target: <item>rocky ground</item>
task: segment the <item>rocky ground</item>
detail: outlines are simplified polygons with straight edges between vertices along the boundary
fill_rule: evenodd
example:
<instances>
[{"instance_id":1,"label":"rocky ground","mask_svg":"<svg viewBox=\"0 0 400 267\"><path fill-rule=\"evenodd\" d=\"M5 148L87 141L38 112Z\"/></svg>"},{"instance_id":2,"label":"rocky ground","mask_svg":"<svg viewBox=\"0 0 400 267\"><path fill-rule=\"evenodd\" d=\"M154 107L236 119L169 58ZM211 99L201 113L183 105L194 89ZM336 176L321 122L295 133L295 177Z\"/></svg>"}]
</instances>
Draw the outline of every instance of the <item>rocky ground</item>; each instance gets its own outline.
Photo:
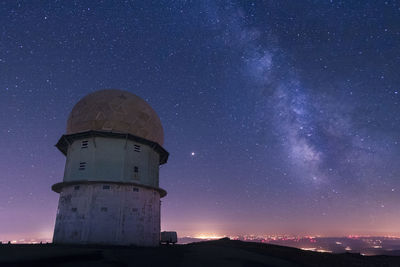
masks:
<instances>
[{"instance_id":1,"label":"rocky ground","mask_svg":"<svg viewBox=\"0 0 400 267\"><path fill-rule=\"evenodd\" d=\"M0 266L103 266L230 266L266 266L270 267L281 266L285 267L304 266L336 266L340 267L355 266L365 267L372 266L400 266L400 257L390 256L362 256L358 254L333 254L305 251L294 248L257 243L237 241L226 239L195 243L183 245L164 245L157 248L129 247L103 246L80 246L47 244L39 245L10 245L6 244L0 245Z\"/></svg>"}]
</instances>

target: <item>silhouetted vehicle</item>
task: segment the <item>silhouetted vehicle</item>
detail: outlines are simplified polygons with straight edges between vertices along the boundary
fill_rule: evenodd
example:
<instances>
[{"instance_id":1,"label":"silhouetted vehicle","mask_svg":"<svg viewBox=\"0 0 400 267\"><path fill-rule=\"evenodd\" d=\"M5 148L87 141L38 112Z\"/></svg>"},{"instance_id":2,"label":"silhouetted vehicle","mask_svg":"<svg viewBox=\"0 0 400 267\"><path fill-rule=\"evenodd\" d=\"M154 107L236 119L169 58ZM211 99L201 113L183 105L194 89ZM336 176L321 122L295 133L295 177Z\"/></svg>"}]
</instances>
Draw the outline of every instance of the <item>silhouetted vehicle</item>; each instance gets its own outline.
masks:
<instances>
[{"instance_id":1,"label":"silhouetted vehicle","mask_svg":"<svg viewBox=\"0 0 400 267\"><path fill-rule=\"evenodd\" d=\"M160 243L170 244L170 243L174 244L177 243L177 233L174 231L165 231L161 232L161 239Z\"/></svg>"}]
</instances>

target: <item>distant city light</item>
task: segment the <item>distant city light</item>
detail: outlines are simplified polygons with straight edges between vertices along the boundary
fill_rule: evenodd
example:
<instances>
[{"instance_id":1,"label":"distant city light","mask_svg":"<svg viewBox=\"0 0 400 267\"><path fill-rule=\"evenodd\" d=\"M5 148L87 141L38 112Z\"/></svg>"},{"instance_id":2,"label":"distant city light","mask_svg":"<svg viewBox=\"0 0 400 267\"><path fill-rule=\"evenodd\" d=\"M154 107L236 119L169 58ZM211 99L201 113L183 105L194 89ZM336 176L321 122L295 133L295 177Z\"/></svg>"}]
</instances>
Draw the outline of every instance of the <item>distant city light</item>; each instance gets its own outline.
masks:
<instances>
[{"instance_id":1,"label":"distant city light","mask_svg":"<svg viewBox=\"0 0 400 267\"><path fill-rule=\"evenodd\" d=\"M200 234L196 236L195 237L195 238L202 239L220 239L226 236L221 236L214 234Z\"/></svg>"}]
</instances>

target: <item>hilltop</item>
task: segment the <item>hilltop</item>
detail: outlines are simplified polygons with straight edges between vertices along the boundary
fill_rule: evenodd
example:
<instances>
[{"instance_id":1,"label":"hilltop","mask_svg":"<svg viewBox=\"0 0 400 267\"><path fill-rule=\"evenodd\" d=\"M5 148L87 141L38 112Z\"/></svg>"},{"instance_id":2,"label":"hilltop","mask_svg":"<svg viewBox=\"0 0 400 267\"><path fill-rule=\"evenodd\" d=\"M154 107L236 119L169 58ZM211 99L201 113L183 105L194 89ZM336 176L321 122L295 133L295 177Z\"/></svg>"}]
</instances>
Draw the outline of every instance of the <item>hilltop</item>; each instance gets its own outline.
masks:
<instances>
[{"instance_id":1,"label":"hilltop","mask_svg":"<svg viewBox=\"0 0 400 267\"><path fill-rule=\"evenodd\" d=\"M400 257L392 256L365 256L350 253L338 254L321 253L274 245L225 239L193 243L182 245L161 246L156 248L108 246L80 246L47 244L39 245L0 245L0 266L130 266L255 266L282 267L309 266L361 266L365 267L372 266L400 266Z\"/></svg>"}]
</instances>

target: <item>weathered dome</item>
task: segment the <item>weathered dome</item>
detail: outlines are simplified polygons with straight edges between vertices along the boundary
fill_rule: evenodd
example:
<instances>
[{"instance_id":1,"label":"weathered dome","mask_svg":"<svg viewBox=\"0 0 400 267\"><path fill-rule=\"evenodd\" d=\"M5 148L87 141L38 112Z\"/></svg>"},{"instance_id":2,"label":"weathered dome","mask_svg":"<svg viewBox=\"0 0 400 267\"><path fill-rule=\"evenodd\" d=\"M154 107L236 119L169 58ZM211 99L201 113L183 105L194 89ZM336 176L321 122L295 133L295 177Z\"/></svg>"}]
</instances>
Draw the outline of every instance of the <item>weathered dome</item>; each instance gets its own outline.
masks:
<instances>
[{"instance_id":1,"label":"weathered dome","mask_svg":"<svg viewBox=\"0 0 400 267\"><path fill-rule=\"evenodd\" d=\"M125 91L114 89L105 89L87 95L78 102L73 108L69 116L67 124L67 134L71 134L93 130L98 131L104 131L122 133L127 133L144 138L157 143L163 146L164 136L161 121L156 113L146 101L132 93Z\"/></svg>"}]
</instances>

